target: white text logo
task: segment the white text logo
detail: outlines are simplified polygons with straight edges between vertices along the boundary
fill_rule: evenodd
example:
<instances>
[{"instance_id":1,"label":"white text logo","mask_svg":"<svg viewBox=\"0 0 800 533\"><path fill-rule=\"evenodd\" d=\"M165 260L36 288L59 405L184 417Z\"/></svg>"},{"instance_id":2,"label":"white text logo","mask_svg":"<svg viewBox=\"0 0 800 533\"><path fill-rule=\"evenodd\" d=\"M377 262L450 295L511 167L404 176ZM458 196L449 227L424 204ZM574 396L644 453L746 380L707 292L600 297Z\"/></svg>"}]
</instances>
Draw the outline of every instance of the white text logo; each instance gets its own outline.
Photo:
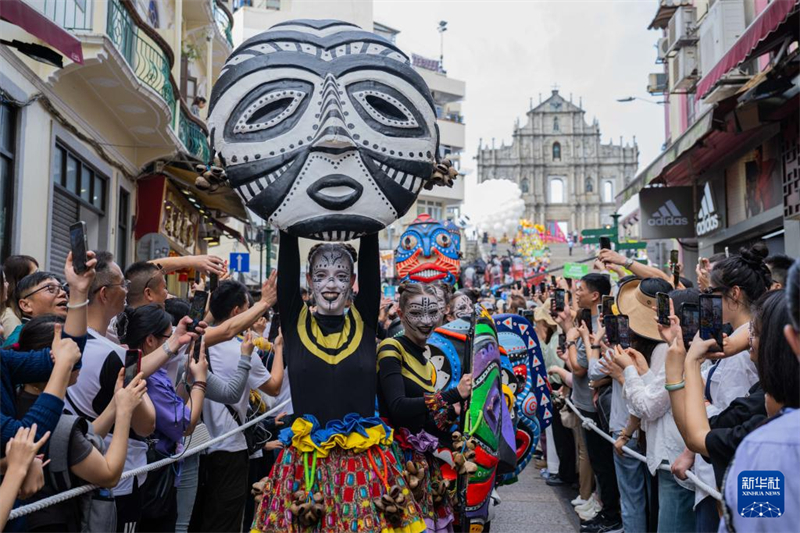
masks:
<instances>
[{"instance_id":1,"label":"white text logo","mask_svg":"<svg viewBox=\"0 0 800 533\"><path fill-rule=\"evenodd\" d=\"M668 200L658 211L654 213L648 221L648 226L670 226L689 225L688 217L684 217L672 200Z\"/></svg>"},{"instance_id":2,"label":"white text logo","mask_svg":"<svg viewBox=\"0 0 800 533\"><path fill-rule=\"evenodd\" d=\"M697 235L702 236L720 227L720 220L719 216L716 212L711 191L710 184L706 183L704 188L704 192L701 202L701 208L698 214L698 221L696 227Z\"/></svg>"}]
</instances>

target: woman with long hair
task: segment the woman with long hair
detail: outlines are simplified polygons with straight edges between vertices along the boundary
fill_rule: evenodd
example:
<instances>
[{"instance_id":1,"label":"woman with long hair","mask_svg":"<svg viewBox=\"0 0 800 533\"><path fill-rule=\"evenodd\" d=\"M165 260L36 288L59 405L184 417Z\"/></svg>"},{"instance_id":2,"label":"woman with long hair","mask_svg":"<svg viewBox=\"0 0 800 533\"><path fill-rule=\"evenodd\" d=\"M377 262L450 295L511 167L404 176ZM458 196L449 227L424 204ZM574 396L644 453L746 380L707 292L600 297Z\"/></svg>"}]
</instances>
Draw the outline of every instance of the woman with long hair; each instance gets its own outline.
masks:
<instances>
[{"instance_id":1,"label":"woman with long hair","mask_svg":"<svg viewBox=\"0 0 800 533\"><path fill-rule=\"evenodd\" d=\"M155 462L178 452L184 436L191 434L199 421L205 396L208 368L205 354L201 351L199 359L189 358L188 371L193 380L189 394L184 398L179 396L173 383L163 366L146 379L150 398L156 410L156 427L152 437L155 443L150 445L147 454L149 463ZM149 304L135 309L129 307L118 317L117 328L120 340L131 349L141 350L141 356L146 357L161 347L173 332L173 319L160 304ZM176 475L171 464L149 473L142 489L144 494L141 519L137 527L142 531L174 531L177 517Z\"/></svg>"},{"instance_id":2,"label":"woman with long hair","mask_svg":"<svg viewBox=\"0 0 800 533\"><path fill-rule=\"evenodd\" d=\"M406 282L399 286L399 305L398 314L405 330L402 336L386 339L378 346L378 403L381 416L388 419L395 431L396 440L405 458L412 492L420 506L429 532L452 531L453 513L446 490L447 486L442 476L440 462L433 455L439 447L450 447L452 439L449 431L456 420L454 405L468 398L471 392L472 378L470 374L463 375L457 387L444 392L436 392L436 368L425 356L426 341L443 319L442 301L435 286Z\"/></svg>"},{"instance_id":3,"label":"woman with long hair","mask_svg":"<svg viewBox=\"0 0 800 533\"><path fill-rule=\"evenodd\" d=\"M26 276L38 270L39 266L35 258L25 255L14 255L8 257L3 265L4 285L0 289L3 289L4 298L0 304L0 323L3 329L3 335L7 337L12 333L17 326L21 325L21 319L22 315L18 307L18 303L14 299L17 283Z\"/></svg>"}]
</instances>

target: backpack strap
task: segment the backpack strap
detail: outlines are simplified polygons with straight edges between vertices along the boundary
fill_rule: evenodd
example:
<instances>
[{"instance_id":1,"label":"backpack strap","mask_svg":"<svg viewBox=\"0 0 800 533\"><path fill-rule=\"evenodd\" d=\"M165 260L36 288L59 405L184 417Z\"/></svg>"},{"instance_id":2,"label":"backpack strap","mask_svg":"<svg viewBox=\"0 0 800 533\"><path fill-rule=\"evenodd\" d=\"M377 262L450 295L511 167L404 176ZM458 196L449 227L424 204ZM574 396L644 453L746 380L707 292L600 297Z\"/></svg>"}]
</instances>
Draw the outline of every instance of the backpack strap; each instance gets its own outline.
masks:
<instances>
[{"instance_id":1,"label":"backpack strap","mask_svg":"<svg viewBox=\"0 0 800 533\"><path fill-rule=\"evenodd\" d=\"M71 488L70 474L68 461L70 440L73 430L77 427L85 433L88 428L87 422L80 417L74 415L62 414L49 439L49 456L50 462L48 466L49 474L54 485L60 492Z\"/></svg>"}]
</instances>

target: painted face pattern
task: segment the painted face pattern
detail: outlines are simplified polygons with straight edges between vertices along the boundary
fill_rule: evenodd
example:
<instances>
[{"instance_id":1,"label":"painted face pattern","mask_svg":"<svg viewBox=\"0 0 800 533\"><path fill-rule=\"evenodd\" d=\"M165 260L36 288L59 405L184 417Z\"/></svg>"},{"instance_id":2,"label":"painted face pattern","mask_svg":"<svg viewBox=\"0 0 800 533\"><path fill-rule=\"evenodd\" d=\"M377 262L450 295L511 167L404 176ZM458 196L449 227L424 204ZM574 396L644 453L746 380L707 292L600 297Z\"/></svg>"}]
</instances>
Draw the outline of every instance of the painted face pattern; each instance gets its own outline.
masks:
<instances>
[{"instance_id":1,"label":"painted face pattern","mask_svg":"<svg viewBox=\"0 0 800 533\"><path fill-rule=\"evenodd\" d=\"M272 224L292 235L320 240L346 240L376 232L406 213L431 175L438 146L438 133L433 103L428 86L412 68L408 58L390 42L349 23L329 20L294 20L279 24L245 42L229 57L212 92L208 122L211 144L225 167L228 179L250 209Z\"/></svg>"},{"instance_id":2,"label":"painted face pattern","mask_svg":"<svg viewBox=\"0 0 800 533\"><path fill-rule=\"evenodd\" d=\"M423 344L428 338L436 327L441 323L442 317L442 311L438 299L432 297L428 295L415 295L409 299L403 314L402 322L406 333L416 342Z\"/></svg>"},{"instance_id":3,"label":"painted face pattern","mask_svg":"<svg viewBox=\"0 0 800 533\"><path fill-rule=\"evenodd\" d=\"M459 248L452 234L438 221L425 214L418 217L406 230L400 237L400 242L395 252L395 260L397 276L403 281L429 283L440 280L448 285L454 285L460 270L460 257Z\"/></svg>"},{"instance_id":4,"label":"painted face pattern","mask_svg":"<svg viewBox=\"0 0 800 533\"><path fill-rule=\"evenodd\" d=\"M468 319L473 311L473 307L472 302L468 296L461 294L454 298L451 304L453 316L457 319Z\"/></svg>"},{"instance_id":5,"label":"painted face pattern","mask_svg":"<svg viewBox=\"0 0 800 533\"><path fill-rule=\"evenodd\" d=\"M350 291L353 271L352 260L348 252L340 246L326 244L323 248L313 255L310 267L312 291L318 311L323 314L343 314Z\"/></svg>"}]
</instances>

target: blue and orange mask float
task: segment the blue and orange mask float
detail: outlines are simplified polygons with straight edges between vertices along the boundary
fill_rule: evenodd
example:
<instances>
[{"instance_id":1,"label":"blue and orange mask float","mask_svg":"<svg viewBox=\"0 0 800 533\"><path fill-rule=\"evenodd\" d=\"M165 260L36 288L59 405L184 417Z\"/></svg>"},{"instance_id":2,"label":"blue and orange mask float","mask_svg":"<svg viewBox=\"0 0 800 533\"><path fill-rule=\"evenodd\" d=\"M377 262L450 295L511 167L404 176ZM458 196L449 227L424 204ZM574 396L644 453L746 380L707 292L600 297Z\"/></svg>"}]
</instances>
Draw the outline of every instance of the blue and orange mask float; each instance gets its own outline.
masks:
<instances>
[{"instance_id":1,"label":"blue and orange mask float","mask_svg":"<svg viewBox=\"0 0 800 533\"><path fill-rule=\"evenodd\" d=\"M412 222L401 236L399 245L395 251L395 262L397 276L401 282L408 281L422 283L442 282L452 286L456 283L460 270L460 254L459 249L460 235L456 238L453 234L445 225L426 214L422 214Z\"/></svg>"}]
</instances>

